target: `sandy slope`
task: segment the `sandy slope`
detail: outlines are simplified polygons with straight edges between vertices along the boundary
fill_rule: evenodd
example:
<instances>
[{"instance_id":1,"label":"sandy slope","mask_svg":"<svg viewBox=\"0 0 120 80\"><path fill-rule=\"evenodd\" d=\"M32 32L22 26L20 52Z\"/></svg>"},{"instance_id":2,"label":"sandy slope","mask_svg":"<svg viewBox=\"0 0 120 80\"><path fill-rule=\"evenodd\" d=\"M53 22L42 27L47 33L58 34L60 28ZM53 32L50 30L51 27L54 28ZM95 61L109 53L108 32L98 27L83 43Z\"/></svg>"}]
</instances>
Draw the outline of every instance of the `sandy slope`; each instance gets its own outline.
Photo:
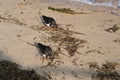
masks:
<instances>
[{"instance_id":1,"label":"sandy slope","mask_svg":"<svg viewBox=\"0 0 120 80\"><path fill-rule=\"evenodd\" d=\"M92 73L89 67L89 63L93 62L97 62L100 65L106 62L106 61L119 63L120 61L120 43L116 43L112 41L115 41L113 40L120 39L120 30L119 30L115 33L110 33L105 31L104 29L111 27L112 27L116 24L120 24L120 13L117 9L100 7L95 7L95 8L89 5L79 6L75 6L78 4L74 3L70 5L66 4L67 5L62 5L58 3L57 4L53 3L43 0L25 0L25 2L21 0L1 0L0 5L0 17L1 15L0 22L0 52L1 59L6 59L15 62L20 65L23 67L21 68L27 68L34 69L39 73L43 75L49 74L51 76L52 80L91 80L91 73ZM62 48L63 52L59 53L59 58L55 59L53 62L58 61L55 65L56 67L52 66L54 67L46 66L48 62L42 62L41 57L35 47L28 44L26 42L34 43L35 42L40 42L46 45L48 45L52 47L54 51L56 51L59 43L55 43L48 38L51 36L50 31L45 31L41 28L43 25L40 20L39 17L39 12L48 16L54 17L57 22L60 25L58 26L67 29L66 25L71 25L67 27L74 32L80 32L86 34L86 35L75 34L71 35L79 39L85 40L88 42L83 44L82 43L83 47L78 48L78 52L81 54L75 53L75 55L71 57L70 58L67 52ZM48 10L48 6L57 7L69 7L74 10L80 12L78 11L83 11L87 13L88 14L81 14L73 15L55 12ZM111 14L111 11L115 13L116 14ZM75 61L76 65L72 62ZM39 30L37 29L40 28Z\"/></svg>"}]
</instances>

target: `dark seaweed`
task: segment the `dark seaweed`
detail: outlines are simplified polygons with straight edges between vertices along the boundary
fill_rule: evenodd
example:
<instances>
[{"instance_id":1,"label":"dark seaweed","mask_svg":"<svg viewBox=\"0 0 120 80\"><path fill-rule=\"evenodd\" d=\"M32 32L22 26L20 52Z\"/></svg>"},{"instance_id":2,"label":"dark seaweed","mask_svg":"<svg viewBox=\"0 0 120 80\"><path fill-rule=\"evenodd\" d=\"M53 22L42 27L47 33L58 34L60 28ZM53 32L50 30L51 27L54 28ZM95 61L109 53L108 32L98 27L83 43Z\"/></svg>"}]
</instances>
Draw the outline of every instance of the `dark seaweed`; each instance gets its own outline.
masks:
<instances>
[{"instance_id":1,"label":"dark seaweed","mask_svg":"<svg viewBox=\"0 0 120 80\"><path fill-rule=\"evenodd\" d=\"M21 67L15 63L12 63L6 60L0 60L0 80L48 80L46 78L39 75L33 70L22 70L18 67Z\"/></svg>"},{"instance_id":2,"label":"dark seaweed","mask_svg":"<svg viewBox=\"0 0 120 80\"><path fill-rule=\"evenodd\" d=\"M96 68L96 70L94 74L93 72L92 79L93 80L120 80L120 74L117 72L116 67L117 63L115 63L107 62L107 63L102 65L102 67L100 67L96 64L94 64L90 65L90 68Z\"/></svg>"}]
</instances>

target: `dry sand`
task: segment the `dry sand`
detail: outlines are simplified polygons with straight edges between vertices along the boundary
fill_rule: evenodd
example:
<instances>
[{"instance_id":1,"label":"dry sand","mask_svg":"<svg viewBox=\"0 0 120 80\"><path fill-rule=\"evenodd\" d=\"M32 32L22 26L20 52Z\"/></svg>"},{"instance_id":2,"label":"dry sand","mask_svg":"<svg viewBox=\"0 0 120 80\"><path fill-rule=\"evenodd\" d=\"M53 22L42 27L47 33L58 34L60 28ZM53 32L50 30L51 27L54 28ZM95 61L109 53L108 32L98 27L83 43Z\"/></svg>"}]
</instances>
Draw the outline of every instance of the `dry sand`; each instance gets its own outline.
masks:
<instances>
[{"instance_id":1,"label":"dry sand","mask_svg":"<svg viewBox=\"0 0 120 80\"><path fill-rule=\"evenodd\" d=\"M78 2L70 3L69 4L61 2L61 3L50 2L45 0L24 0L26 1L18 0L1 0L0 3L0 58L2 59L9 60L18 64L23 68L28 69L28 68L33 69L35 69L39 74L44 75L49 74L49 75L52 79L50 80L91 80L92 71L89 67L89 63L95 62L99 64L100 65L104 63L106 63L106 61L110 62L114 62L120 64L120 28L117 32L113 32L111 33L104 30L105 29L112 27L116 24L119 24L119 29L120 27L120 10L114 8L102 7L97 7L85 4L78 4ZM46 31L42 29L43 25L39 17L39 12L42 14L53 17L59 25L59 27L66 29L68 28L73 31L82 33L87 35L76 34L70 35L72 36L87 41L87 43L82 44L77 50L80 54L76 52L74 56L70 57L66 50L62 46L61 48L61 52L59 52L59 58L54 59L53 63L57 62L56 63L55 66L47 66L47 61L42 62L41 55L40 57L39 53L35 47L28 44L26 42L32 43L33 44L35 42L39 42L49 46L55 51L57 51L57 47L59 47L59 42L55 43L48 38L52 36L51 32L54 30L50 30L52 29ZM87 14L78 14L74 15L56 12L47 9L50 6L57 8L69 8L77 12L84 12ZM118 41L114 42L117 38Z\"/></svg>"}]
</instances>

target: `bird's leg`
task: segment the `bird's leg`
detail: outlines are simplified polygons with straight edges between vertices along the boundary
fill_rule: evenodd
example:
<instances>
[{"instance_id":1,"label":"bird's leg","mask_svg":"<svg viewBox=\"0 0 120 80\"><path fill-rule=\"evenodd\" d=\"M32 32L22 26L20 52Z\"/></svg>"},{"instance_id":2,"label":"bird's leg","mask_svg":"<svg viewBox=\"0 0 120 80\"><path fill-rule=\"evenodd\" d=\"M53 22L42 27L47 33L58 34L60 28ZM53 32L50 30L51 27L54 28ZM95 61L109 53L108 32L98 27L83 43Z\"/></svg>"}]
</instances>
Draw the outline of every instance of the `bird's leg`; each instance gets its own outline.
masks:
<instances>
[{"instance_id":1,"label":"bird's leg","mask_svg":"<svg viewBox=\"0 0 120 80\"><path fill-rule=\"evenodd\" d=\"M53 66L51 61L50 60L47 64L47 66Z\"/></svg>"},{"instance_id":2,"label":"bird's leg","mask_svg":"<svg viewBox=\"0 0 120 80\"><path fill-rule=\"evenodd\" d=\"M42 59L42 64L44 61L44 57L43 57L39 59Z\"/></svg>"},{"instance_id":3,"label":"bird's leg","mask_svg":"<svg viewBox=\"0 0 120 80\"><path fill-rule=\"evenodd\" d=\"M44 60L44 56L42 59L42 62L44 62L45 58Z\"/></svg>"}]
</instances>

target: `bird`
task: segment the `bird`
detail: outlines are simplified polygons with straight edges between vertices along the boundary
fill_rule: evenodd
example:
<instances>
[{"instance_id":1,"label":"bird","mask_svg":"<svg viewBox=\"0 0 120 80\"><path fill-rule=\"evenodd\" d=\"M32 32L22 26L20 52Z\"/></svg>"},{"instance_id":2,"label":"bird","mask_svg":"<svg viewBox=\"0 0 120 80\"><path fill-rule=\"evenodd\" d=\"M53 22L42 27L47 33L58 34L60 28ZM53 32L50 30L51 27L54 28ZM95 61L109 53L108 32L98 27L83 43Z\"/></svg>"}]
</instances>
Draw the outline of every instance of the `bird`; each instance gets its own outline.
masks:
<instances>
[{"instance_id":1,"label":"bird","mask_svg":"<svg viewBox=\"0 0 120 80\"><path fill-rule=\"evenodd\" d=\"M27 42L26 43L33 46L34 46L38 49L39 53L43 58L43 62L42 60L43 63L44 59L46 59L52 62L53 62L54 56L54 52L53 52L51 47L44 45L41 43L39 43L35 42L34 44Z\"/></svg>"},{"instance_id":2,"label":"bird","mask_svg":"<svg viewBox=\"0 0 120 80\"><path fill-rule=\"evenodd\" d=\"M41 16L40 17L44 25L48 27L54 28L58 28L58 26L54 18L43 15Z\"/></svg>"},{"instance_id":3,"label":"bird","mask_svg":"<svg viewBox=\"0 0 120 80\"><path fill-rule=\"evenodd\" d=\"M36 46L39 52L43 57L43 60L45 58L49 60L53 61L54 57L54 54L51 48L51 47L44 45L40 43L35 43Z\"/></svg>"}]
</instances>

